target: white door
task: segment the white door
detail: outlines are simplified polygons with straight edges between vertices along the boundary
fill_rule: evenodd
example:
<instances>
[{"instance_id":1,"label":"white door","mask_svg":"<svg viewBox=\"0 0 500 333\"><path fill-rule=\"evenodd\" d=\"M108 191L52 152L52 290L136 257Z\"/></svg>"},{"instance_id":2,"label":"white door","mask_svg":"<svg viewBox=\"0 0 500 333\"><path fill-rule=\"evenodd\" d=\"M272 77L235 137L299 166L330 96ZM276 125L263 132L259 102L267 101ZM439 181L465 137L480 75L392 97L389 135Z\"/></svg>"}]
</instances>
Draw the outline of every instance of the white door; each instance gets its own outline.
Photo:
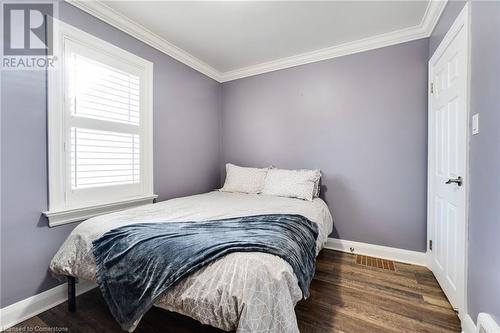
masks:
<instances>
[{"instance_id":1,"label":"white door","mask_svg":"<svg viewBox=\"0 0 500 333\"><path fill-rule=\"evenodd\" d=\"M467 160L468 78L468 39L467 10L466 6L429 62L429 78L431 85L429 100L429 162L428 179L429 183L428 204L430 267L453 307L462 311L465 305L465 269L466 239L466 218Z\"/></svg>"}]
</instances>

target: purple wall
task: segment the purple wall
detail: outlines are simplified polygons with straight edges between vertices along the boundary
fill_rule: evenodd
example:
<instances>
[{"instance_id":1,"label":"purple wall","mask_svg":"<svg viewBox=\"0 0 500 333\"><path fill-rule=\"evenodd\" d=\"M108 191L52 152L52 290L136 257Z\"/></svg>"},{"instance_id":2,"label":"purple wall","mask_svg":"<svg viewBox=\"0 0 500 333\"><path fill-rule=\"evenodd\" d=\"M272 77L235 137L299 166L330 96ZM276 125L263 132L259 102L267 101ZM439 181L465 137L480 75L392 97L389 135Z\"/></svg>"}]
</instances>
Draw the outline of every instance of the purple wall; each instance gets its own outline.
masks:
<instances>
[{"instance_id":1,"label":"purple wall","mask_svg":"<svg viewBox=\"0 0 500 333\"><path fill-rule=\"evenodd\" d=\"M480 113L480 133L471 137L470 144L470 184L468 271L468 303L470 316L475 319L480 312L487 312L496 317L496 321L500 324L500 189L500 52L500 2L483 2L471 1L472 28L471 43L471 114Z\"/></svg>"},{"instance_id":2,"label":"purple wall","mask_svg":"<svg viewBox=\"0 0 500 333\"><path fill-rule=\"evenodd\" d=\"M500 245L500 130L500 96L499 92L500 82L500 2L470 1L471 10L471 114L480 113L480 133L470 137L470 178L469 211L468 274L468 313L475 322L479 312L491 313L500 324ZM452 1L448 3L431 37L431 56L463 7L465 3Z\"/></svg>"},{"instance_id":3,"label":"purple wall","mask_svg":"<svg viewBox=\"0 0 500 333\"><path fill-rule=\"evenodd\" d=\"M333 237L417 251L426 251L426 180L427 158L427 78L428 40L423 39L402 44L224 83L222 91L223 125L223 161L252 166L274 166L285 168L320 168L323 173L324 196L334 217Z\"/></svg>"},{"instance_id":4,"label":"purple wall","mask_svg":"<svg viewBox=\"0 0 500 333\"><path fill-rule=\"evenodd\" d=\"M49 261L75 225L71 224L49 229L46 220L40 216L47 208L47 183L46 110L45 73L36 71L3 71L1 77L1 184L2 209L1 214L1 308L53 287L58 283L47 272ZM221 118L220 113L220 84L154 49L62 1L59 7L61 19L79 28L153 62L154 66L154 159L155 193L159 194L160 200L208 191L218 186L219 175Z\"/></svg>"},{"instance_id":5,"label":"purple wall","mask_svg":"<svg viewBox=\"0 0 500 333\"><path fill-rule=\"evenodd\" d=\"M154 148L155 192L160 195L160 200L207 191L218 185L222 162L228 161L244 165L263 166L272 164L286 168L322 168L324 196L331 208L335 222L334 237L420 251L425 251L426 215L427 61L464 5L464 1L450 1L430 38L229 82L221 85L131 37L65 3L60 3L60 15L63 20L129 51L154 62ZM46 87L44 73L28 71L1 72L1 289L0 308L48 289L58 284L47 272L48 262L75 224L49 229L41 212L47 209ZM480 113L480 134L471 137L471 183L469 227L469 271L468 292L469 312L474 319L479 312L488 312L500 319L500 246L499 177L500 73L498 62L500 58L500 2L474 2L472 6L472 68L471 113Z\"/></svg>"}]
</instances>

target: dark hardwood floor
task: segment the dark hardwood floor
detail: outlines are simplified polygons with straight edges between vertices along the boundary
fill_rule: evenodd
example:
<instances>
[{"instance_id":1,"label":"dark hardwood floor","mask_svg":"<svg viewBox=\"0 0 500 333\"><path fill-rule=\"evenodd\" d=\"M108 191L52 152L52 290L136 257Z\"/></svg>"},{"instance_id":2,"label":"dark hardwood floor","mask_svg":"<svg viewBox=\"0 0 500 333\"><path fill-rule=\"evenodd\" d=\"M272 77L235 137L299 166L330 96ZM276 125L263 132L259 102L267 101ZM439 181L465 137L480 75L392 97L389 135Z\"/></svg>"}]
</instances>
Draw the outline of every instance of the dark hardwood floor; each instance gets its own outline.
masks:
<instances>
[{"instance_id":1,"label":"dark hardwood floor","mask_svg":"<svg viewBox=\"0 0 500 333\"><path fill-rule=\"evenodd\" d=\"M399 263L395 263L395 271L361 265L356 263L356 256L328 250L323 250L318 258L315 277L311 286L311 298L297 303L296 312L301 333L337 332L342 333L411 332L460 332L460 321L447 300L431 272L427 268ZM77 313L67 313L66 303L51 309L16 326L13 332L27 332L22 328L31 327L38 327L39 331L64 332L122 332L112 317L98 290L94 290L78 297ZM212 327L202 325L189 318L154 307L144 317L135 332L196 333L219 333L224 332Z\"/></svg>"}]
</instances>

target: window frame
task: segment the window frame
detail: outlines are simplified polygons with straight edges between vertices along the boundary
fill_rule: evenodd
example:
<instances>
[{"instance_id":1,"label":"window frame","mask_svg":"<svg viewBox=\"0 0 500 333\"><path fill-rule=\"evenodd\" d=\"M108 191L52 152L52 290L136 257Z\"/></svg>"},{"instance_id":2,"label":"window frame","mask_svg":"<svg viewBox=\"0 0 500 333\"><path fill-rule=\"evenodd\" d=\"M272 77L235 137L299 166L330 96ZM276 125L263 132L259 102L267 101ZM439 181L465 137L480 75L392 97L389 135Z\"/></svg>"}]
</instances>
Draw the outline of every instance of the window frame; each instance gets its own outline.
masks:
<instances>
[{"instance_id":1,"label":"window frame","mask_svg":"<svg viewBox=\"0 0 500 333\"><path fill-rule=\"evenodd\" d=\"M158 197L153 192L153 63L58 20L54 25L54 48L57 59L55 63L56 67L47 71L48 148L48 172L49 210L43 213L48 219L51 226L80 221L94 216L152 202ZM71 88L66 74L68 66L69 53L75 49L84 56L89 56L93 60L131 73L140 77L140 121L138 132L141 141L140 150L140 156L141 160L140 173L141 180L138 186L129 186L135 190L128 193L113 190L123 185L107 186L91 189L92 195L81 196L85 189L73 190L71 186L71 147L70 124L74 122L74 118L70 118L70 113L73 103L69 97ZM110 121L115 126L134 126ZM105 119L97 121L105 124Z\"/></svg>"}]
</instances>

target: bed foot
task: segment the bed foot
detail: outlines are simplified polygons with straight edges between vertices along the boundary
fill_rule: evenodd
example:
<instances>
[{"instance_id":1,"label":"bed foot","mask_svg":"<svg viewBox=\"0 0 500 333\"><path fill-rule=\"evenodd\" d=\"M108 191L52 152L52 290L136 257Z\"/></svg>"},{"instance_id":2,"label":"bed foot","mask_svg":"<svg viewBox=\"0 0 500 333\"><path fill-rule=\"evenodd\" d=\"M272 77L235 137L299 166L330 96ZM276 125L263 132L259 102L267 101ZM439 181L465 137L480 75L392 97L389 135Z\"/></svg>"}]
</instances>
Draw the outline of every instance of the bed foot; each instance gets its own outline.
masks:
<instances>
[{"instance_id":1,"label":"bed foot","mask_svg":"<svg viewBox=\"0 0 500 333\"><path fill-rule=\"evenodd\" d=\"M76 288L77 278L72 276L68 276L67 278L68 286L68 311L71 312L76 312Z\"/></svg>"}]
</instances>

